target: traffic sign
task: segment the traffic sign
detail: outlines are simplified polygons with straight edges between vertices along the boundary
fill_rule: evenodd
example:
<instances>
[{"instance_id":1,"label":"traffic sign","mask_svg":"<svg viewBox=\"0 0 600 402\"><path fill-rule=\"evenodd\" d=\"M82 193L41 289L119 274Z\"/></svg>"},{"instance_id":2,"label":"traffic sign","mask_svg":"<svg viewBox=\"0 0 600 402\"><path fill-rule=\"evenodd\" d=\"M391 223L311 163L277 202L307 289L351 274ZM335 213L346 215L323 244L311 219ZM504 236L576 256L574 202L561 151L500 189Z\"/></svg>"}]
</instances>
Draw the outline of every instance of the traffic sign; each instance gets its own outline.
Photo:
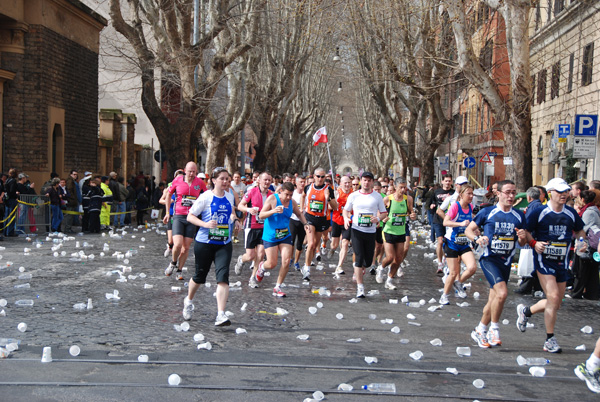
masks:
<instances>
[{"instance_id":1,"label":"traffic sign","mask_svg":"<svg viewBox=\"0 0 600 402\"><path fill-rule=\"evenodd\" d=\"M465 158L463 162L464 166L464 167L469 169L475 167L476 163L476 161L474 157L467 157L469 158Z\"/></svg>"},{"instance_id":2,"label":"traffic sign","mask_svg":"<svg viewBox=\"0 0 600 402\"><path fill-rule=\"evenodd\" d=\"M497 156L497 152L490 151L486 153L491 157L493 157Z\"/></svg>"},{"instance_id":3,"label":"traffic sign","mask_svg":"<svg viewBox=\"0 0 600 402\"><path fill-rule=\"evenodd\" d=\"M565 143L567 142L567 138L570 134L570 124L558 124L556 126L558 133L558 142L561 143Z\"/></svg>"},{"instance_id":4,"label":"traffic sign","mask_svg":"<svg viewBox=\"0 0 600 402\"><path fill-rule=\"evenodd\" d=\"M597 141L598 119L598 115L575 115L575 126L573 150L573 158L580 159L596 158L596 145Z\"/></svg>"},{"instance_id":5,"label":"traffic sign","mask_svg":"<svg viewBox=\"0 0 600 402\"><path fill-rule=\"evenodd\" d=\"M598 115L575 115L575 131L574 135L577 136L596 137L598 126Z\"/></svg>"},{"instance_id":6,"label":"traffic sign","mask_svg":"<svg viewBox=\"0 0 600 402\"><path fill-rule=\"evenodd\" d=\"M485 163L492 163L491 156L490 158L489 152L486 152L482 157L480 160L480 162Z\"/></svg>"}]
</instances>

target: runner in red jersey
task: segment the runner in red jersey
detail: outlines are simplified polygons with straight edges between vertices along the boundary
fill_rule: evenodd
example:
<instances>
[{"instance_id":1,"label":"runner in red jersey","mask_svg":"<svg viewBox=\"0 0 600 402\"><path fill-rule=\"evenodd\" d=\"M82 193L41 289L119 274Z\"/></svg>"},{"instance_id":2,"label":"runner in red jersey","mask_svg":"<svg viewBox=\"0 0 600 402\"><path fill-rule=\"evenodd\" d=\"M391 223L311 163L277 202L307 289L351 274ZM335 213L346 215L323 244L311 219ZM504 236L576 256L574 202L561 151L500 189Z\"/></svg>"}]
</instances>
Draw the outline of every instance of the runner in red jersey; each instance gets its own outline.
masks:
<instances>
[{"instance_id":1,"label":"runner in red jersey","mask_svg":"<svg viewBox=\"0 0 600 402\"><path fill-rule=\"evenodd\" d=\"M351 184L351 179L347 176L343 176L340 180L340 184L336 192L338 207L337 209L333 211L332 236L331 248L329 252L328 259L332 258L336 249L340 243L340 237L342 240L339 255L339 261L334 274L340 275L345 273L343 270L342 265L348 251L351 238L351 230L344 227L343 210L349 195L353 192Z\"/></svg>"},{"instance_id":2,"label":"runner in red jersey","mask_svg":"<svg viewBox=\"0 0 600 402\"><path fill-rule=\"evenodd\" d=\"M172 260L169 265L165 270L165 275L170 276L175 270L177 273L176 278L183 281L182 269L187 259L188 253L197 231L197 227L191 223L187 221L187 215L194 202L198 196L207 190L203 180L196 177L197 171L197 167L195 162L191 161L186 164L184 176L179 176L172 182L166 202L166 212L163 221L166 225L170 218L170 209L171 199L170 195L176 193L174 213L172 222L173 240Z\"/></svg>"}]
</instances>

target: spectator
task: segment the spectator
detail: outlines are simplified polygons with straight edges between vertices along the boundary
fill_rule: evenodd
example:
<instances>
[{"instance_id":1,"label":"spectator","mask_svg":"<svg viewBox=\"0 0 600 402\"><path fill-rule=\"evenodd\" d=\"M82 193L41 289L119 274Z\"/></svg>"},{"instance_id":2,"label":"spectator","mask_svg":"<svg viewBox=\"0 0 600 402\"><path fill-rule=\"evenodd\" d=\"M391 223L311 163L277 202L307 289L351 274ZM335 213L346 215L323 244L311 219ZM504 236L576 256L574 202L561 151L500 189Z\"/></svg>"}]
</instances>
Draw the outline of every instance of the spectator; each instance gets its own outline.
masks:
<instances>
[{"instance_id":1,"label":"spectator","mask_svg":"<svg viewBox=\"0 0 600 402\"><path fill-rule=\"evenodd\" d=\"M74 220L78 222L78 216L76 215L79 211L79 206L81 203L81 192L79 187L77 170L72 170L66 180L66 189L67 193L66 202L66 209L67 213L64 219L64 233L73 233L72 227Z\"/></svg>"},{"instance_id":2,"label":"spectator","mask_svg":"<svg viewBox=\"0 0 600 402\"><path fill-rule=\"evenodd\" d=\"M573 265L573 271L575 278L571 296L575 299L579 299L584 298L597 301L600 297L600 288L598 270L599 272L600 263L591 258L597 250L590 247L588 253L583 257L576 253ZM593 226L600 228L600 211L594 204L596 196L595 191L585 190L580 193L584 206L578 212L584 223L584 231L588 231Z\"/></svg>"},{"instance_id":3,"label":"spectator","mask_svg":"<svg viewBox=\"0 0 600 402\"><path fill-rule=\"evenodd\" d=\"M129 226L132 222L132 212L135 206L135 202L137 193L135 189L135 179L133 178L129 180L126 188L128 192L126 199L126 210L127 214L125 214L124 224Z\"/></svg>"},{"instance_id":4,"label":"spectator","mask_svg":"<svg viewBox=\"0 0 600 402\"><path fill-rule=\"evenodd\" d=\"M101 179L100 188L102 191L104 196L103 198L102 207L100 215L100 228L103 229L110 227L110 217L111 205L113 198L113 194L109 187L110 179L108 176L102 176Z\"/></svg>"},{"instance_id":5,"label":"spectator","mask_svg":"<svg viewBox=\"0 0 600 402\"><path fill-rule=\"evenodd\" d=\"M124 185L124 178L119 176L116 180L116 187L113 193L113 206L115 206L115 213L113 223L113 227L120 227L124 226L125 222L126 202L129 192Z\"/></svg>"},{"instance_id":6,"label":"spectator","mask_svg":"<svg viewBox=\"0 0 600 402\"><path fill-rule=\"evenodd\" d=\"M60 182L60 178L56 177L52 179L50 188L47 191L45 195L49 198L51 207L51 232L58 232L60 229L61 223L63 219L63 214L61 206L61 200L58 189Z\"/></svg>"},{"instance_id":7,"label":"spectator","mask_svg":"<svg viewBox=\"0 0 600 402\"><path fill-rule=\"evenodd\" d=\"M145 186L140 186L136 193L137 225L139 226L144 224L144 217L146 210L150 205L149 195L147 190Z\"/></svg>"},{"instance_id":8,"label":"spectator","mask_svg":"<svg viewBox=\"0 0 600 402\"><path fill-rule=\"evenodd\" d=\"M84 196L87 203L87 207L89 215L88 222L89 220L89 229L90 233L99 233L101 229L100 216L104 201L108 203L112 196L105 197L101 188L101 179L98 177L89 180L89 185L85 186Z\"/></svg>"},{"instance_id":9,"label":"spectator","mask_svg":"<svg viewBox=\"0 0 600 402\"><path fill-rule=\"evenodd\" d=\"M5 193L5 216L7 220L4 224L6 225L6 229L5 234L10 237L12 236L16 236L15 229L17 219L12 217L10 213L16 213L15 209L16 209L18 203L17 184L17 171L15 168L11 168L8 173L7 179L4 185Z\"/></svg>"},{"instance_id":10,"label":"spectator","mask_svg":"<svg viewBox=\"0 0 600 402\"><path fill-rule=\"evenodd\" d=\"M25 224L31 207L27 204L33 201L26 196L28 195L35 195L35 189L34 191L35 183L29 183L28 180L29 176L23 172L18 175L17 189L17 193L20 201L23 201L18 209L17 228L17 234L25 234Z\"/></svg>"}]
</instances>

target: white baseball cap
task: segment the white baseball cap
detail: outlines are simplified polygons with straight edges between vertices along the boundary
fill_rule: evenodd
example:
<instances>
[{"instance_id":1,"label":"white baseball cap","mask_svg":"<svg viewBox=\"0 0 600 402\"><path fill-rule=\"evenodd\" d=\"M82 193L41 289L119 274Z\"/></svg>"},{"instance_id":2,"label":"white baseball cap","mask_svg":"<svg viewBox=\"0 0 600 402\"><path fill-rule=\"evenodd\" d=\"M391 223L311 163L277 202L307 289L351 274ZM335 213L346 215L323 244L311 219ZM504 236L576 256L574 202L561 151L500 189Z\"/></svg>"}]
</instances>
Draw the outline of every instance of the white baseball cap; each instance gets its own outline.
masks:
<instances>
[{"instance_id":1,"label":"white baseball cap","mask_svg":"<svg viewBox=\"0 0 600 402\"><path fill-rule=\"evenodd\" d=\"M455 183L456 184L460 185L468 183L468 179L464 176L460 176L456 178Z\"/></svg>"},{"instance_id":2,"label":"white baseball cap","mask_svg":"<svg viewBox=\"0 0 600 402\"><path fill-rule=\"evenodd\" d=\"M549 181L545 187L547 191L551 191L554 190L559 192L563 192L572 189L569 185L564 179L560 178L554 178Z\"/></svg>"}]
</instances>

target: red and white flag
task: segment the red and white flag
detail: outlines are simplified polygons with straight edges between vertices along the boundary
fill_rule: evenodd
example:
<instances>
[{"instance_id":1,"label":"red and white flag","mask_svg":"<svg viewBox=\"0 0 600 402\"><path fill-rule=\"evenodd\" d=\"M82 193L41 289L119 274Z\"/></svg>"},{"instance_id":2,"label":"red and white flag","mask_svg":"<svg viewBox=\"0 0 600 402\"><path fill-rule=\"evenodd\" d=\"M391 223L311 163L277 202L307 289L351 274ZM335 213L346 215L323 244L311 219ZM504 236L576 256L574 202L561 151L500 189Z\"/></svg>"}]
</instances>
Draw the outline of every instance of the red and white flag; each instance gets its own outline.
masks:
<instances>
[{"instance_id":1,"label":"red and white flag","mask_svg":"<svg viewBox=\"0 0 600 402\"><path fill-rule=\"evenodd\" d=\"M313 136L314 146L316 146L320 143L326 143L328 142L327 137L326 127L321 127Z\"/></svg>"}]
</instances>

